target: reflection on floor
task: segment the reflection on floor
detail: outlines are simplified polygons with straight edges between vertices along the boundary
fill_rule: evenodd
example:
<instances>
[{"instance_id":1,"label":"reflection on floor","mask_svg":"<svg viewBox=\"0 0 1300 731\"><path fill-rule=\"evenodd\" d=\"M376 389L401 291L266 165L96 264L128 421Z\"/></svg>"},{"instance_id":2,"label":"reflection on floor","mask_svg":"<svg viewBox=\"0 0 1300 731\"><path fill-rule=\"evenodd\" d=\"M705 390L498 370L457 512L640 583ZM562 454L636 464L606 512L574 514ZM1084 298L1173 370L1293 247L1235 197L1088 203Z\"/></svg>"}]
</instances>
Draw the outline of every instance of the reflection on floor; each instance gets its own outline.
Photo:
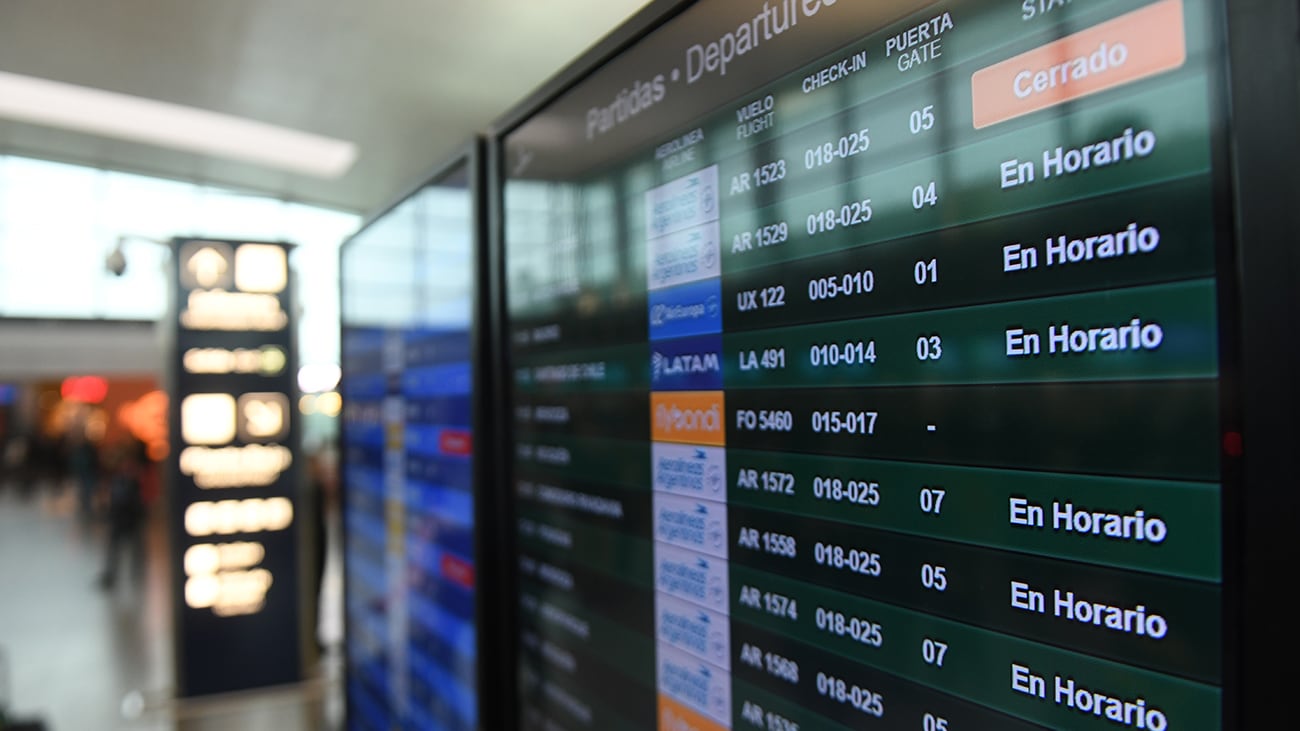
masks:
<instances>
[{"instance_id":1,"label":"reflection on floor","mask_svg":"<svg viewBox=\"0 0 1300 731\"><path fill-rule=\"evenodd\" d=\"M44 487L24 496L0 479L0 711L7 707L10 719L40 718L51 731L203 731L312 730L337 728L341 712L338 659L333 653L322 662L316 678L300 687L180 703L171 699L171 643L164 527L155 513L147 530L145 571L138 584L129 569L122 571L116 587L106 592L96 585L104 561L105 541L103 526L78 520L72 490ZM341 634L339 561L336 550L331 550L327 565L320 637L335 647Z\"/></svg>"}]
</instances>

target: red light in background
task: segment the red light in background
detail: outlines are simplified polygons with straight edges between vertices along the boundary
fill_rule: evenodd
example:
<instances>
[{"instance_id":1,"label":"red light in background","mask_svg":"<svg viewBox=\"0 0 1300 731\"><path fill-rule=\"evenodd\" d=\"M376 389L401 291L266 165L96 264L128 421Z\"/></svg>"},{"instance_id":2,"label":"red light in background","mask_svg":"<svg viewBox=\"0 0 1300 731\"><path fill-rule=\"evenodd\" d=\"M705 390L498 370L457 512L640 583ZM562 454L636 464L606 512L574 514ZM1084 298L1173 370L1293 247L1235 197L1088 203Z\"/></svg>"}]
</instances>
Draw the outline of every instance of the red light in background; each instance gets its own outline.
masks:
<instances>
[{"instance_id":1,"label":"red light in background","mask_svg":"<svg viewBox=\"0 0 1300 731\"><path fill-rule=\"evenodd\" d=\"M135 400L122 405L117 412L117 418L133 436L147 445L149 458L154 461L162 461L168 454L167 396L162 390L154 390Z\"/></svg>"},{"instance_id":2,"label":"red light in background","mask_svg":"<svg viewBox=\"0 0 1300 731\"><path fill-rule=\"evenodd\" d=\"M81 376L79 377L70 377L64 380L60 390L62 398L67 401L74 401L89 404L99 404L106 398L108 391L108 383L106 379L96 376Z\"/></svg>"},{"instance_id":3,"label":"red light in background","mask_svg":"<svg viewBox=\"0 0 1300 731\"><path fill-rule=\"evenodd\" d=\"M1226 432L1223 437L1223 448L1225 453L1232 458L1241 457L1243 453L1243 440L1242 435L1238 432Z\"/></svg>"}]
</instances>

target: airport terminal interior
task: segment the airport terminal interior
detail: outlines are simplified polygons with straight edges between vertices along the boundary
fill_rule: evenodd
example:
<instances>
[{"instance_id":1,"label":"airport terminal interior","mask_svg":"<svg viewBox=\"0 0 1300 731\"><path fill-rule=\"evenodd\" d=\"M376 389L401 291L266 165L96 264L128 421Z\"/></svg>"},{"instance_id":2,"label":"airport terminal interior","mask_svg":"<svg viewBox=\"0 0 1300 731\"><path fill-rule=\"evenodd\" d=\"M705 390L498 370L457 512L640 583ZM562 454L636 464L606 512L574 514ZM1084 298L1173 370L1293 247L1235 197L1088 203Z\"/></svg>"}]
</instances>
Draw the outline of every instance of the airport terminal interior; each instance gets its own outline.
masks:
<instances>
[{"instance_id":1,"label":"airport terminal interior","mask_svg":"<svg viewBox=\"0 0 1300 731\"><path fill-rule=\"evenodd\" d=\"M1295 559L1300 268L1293 250L1300 225L1300 6L1275 0L480 0L476 3L318 0L8 0L0 4L0 731L798 731L1243 730L1295 728L1289 685L1299 641L1288 610Z\"/></svg>"}]
</instances>

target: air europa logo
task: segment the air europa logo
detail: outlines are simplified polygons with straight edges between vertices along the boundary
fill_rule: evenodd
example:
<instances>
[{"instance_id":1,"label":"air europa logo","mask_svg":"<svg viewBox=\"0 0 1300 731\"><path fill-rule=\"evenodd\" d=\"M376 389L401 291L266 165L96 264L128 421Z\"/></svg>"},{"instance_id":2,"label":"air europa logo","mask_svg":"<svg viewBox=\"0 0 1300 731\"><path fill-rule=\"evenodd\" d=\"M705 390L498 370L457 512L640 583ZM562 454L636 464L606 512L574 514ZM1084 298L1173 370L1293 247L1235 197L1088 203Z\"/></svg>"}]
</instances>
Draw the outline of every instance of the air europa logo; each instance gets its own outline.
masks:
<instances>
[{"instance_id":1,"label":"air europa logo","mask_svg":"<svg viewBox=\"0 0 1300 731\"><path fill-rule=\"evenodd\" d=\"M659 326L666 325L678 320L689 320L702 318L716 310L717 306L716 299L711 298L704 303L682 304L663 304L655 305L651 310L650 321L653 326Z\"/></svg>"},{"instance_id":2,"label":"air europa logo","mask_svg":"<svg viewBox=\"0 0 1300 731\"><path fill-rule=\"evenodd\" d=\"M721 287L719 278L710 279L650 292L648 315L650 340L655 341L721 332Z\"/></svg>"},{"instance_id":3,"label":"air europa logo","mask_svg":"<svg viewBox=\"0 0 1300 731\"><path fill-rule=\"evenodd\" d=\"M652 428L652 438L657 441L723 446L725 443L724 414L724 399L722 391L705 391L701 392L668 392L651 394Z\"/></svg>"}]
</instances>

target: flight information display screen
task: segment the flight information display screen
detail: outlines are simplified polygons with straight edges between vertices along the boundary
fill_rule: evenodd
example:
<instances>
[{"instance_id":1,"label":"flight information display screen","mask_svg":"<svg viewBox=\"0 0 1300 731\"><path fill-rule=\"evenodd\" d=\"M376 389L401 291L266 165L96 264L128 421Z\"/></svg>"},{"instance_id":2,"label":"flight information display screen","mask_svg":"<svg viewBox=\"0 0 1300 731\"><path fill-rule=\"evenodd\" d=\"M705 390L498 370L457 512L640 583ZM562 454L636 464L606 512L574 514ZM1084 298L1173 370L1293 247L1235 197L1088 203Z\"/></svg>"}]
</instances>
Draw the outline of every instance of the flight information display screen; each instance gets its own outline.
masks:
<instances>
[{"instance_id":1,"label":"flight information display screen","mask_svg":"<svg viewBox=\"0 0 1300 731\"><path fill-rule=\"evenodd\" d=\"M1219 729L1224 705L1222 509L1222 432L1219 262L1232 244L1225 227L1222 4L1211 0L978 0L931 3L777 0L766 4L703 2L686 7L503 133L503 233L511 450L507 457L516 516L520 724L527 729L1182 729Z\"/></svg>"},{"instance_id":2,"label":"flight information display screen","mask_svg":"<svg viewBox=\"0 0 1300 731\"><path fill-rule=\"evenodd\" d=\"M343 475L345 537L348 728L358 730L419 729L430 731L471 731L477 728L472 400L471 315L475 252L473 216L466 169L462 164L376 220L344 246L341 260L343 340Z\"/></svg>"}]
</instances>

